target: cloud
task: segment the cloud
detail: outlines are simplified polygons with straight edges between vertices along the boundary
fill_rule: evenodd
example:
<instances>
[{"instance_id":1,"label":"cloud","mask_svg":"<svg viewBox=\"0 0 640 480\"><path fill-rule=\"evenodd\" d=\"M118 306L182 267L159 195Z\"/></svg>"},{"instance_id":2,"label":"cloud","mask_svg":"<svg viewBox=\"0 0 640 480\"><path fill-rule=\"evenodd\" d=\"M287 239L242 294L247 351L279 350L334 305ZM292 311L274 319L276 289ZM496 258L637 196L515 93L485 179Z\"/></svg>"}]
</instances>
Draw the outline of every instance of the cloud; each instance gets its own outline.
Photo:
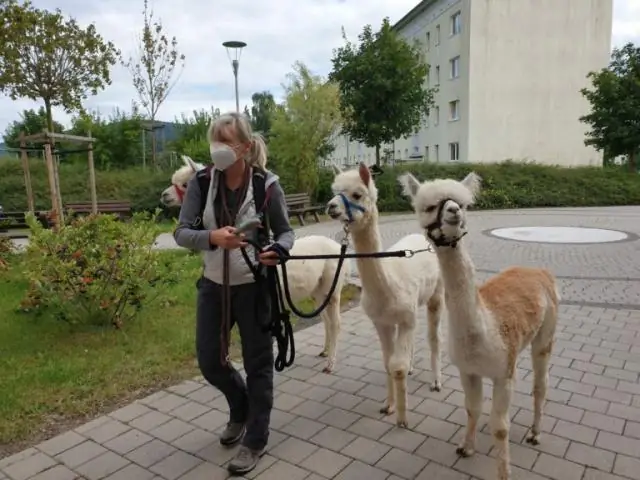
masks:
<instances>
[{"instance_id":1,"label":"cloud","mask_svg":"<svg viewBox=\"0 0 640 480\"><path fill-rule=\"evenodd\" d=\"M281 93L281 85L296 59L302 61L315 73L326 75L330 71L332 51L343 43L340 30L343 25L349 39L355 39L365 24L379 25L385 15L394 23L417 4L417 0L282 0L270 2L251 0L192 0L182 3L165 0L150 1L156 18L161 19L166 33L177 38L179 51L186 55L186 66L178 82L159 112L158 119L170 120L193 111L214 106L223 110L235 109L233 74L227 54L221 43L226 40L242 40L248 44L241 54L239 73L240 106L249 105L253 92L268 90L278 97ZM33 0L36 7L49 9L60 8L65 14L72 15L83 25L94 22L99 32L118 47L126 58L135 51L141 25L143 4L141 0L82 1L78 0ZM87 100L85 104L88 109L97 109L107 116L116 107L128 111L136 94L132 86L130 73L118 64L112 71L112 84L98 95ZM635 38L640 31L640 0L615 0L613 44L618 45ZM0 95L0 136L11 121L16 120L24 109L40 107L40 103L26 100L14 101ZM53 118L68 126L70 116L55 108Z\"/></svg>"}]
</instances>

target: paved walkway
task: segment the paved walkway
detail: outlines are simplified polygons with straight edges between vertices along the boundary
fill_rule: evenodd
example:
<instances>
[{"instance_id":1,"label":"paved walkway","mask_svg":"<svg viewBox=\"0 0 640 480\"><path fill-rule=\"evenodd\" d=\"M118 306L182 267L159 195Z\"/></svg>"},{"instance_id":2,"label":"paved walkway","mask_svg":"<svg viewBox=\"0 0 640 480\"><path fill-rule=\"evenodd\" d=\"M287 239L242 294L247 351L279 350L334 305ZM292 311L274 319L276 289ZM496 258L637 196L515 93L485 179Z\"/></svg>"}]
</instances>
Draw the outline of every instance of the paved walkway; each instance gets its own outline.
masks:
<instances>
[{"instance_id":1,"label":"paved walkway","mask_svg":"<svg viewBox=\"0 0 640 480\"><path fill-rule=\"evenodd\" d=\"M542 443L537 448L522 442L532 418L531 364L527 353L519 361L518 380L511 407L511 456L514 480L600 480L640 479L640 240L602 245L547 245L512 242L494 238L481 232L496 227L527 225L596 226L640 234L640 207L603 209L562 209L509 212L480 212L472 215L468 241L482 277L513 263L550 266L561 279L564 300L550 374L550 387L543 425ZM481 422L476 456L465 459L456 458L455 447L462 434L465 421L464 400L456 368L448 364L444 341L444 387L440 393L430 392L426 322L420 324L416 355L416 371L409 381L410 431L394 428L394 417L385 417L377 412L385 395L385 381L378 341L370 322L358 307L344 314L336 373L322 374L323 359L316 357L323 341L323 326L319 324L296 333L297 356L295 366L278 375L270 447L257 470L247 476L260 480L302 479L379 480L495 480L494 453L485 415ZM235 452L218 446L217 435L227 418L224 399L199 378L159 392L16 455L0 460L0 480L132 479L211 480L227 478L224 465ZM384 218L381 229L386 247L414 228L412 216ZM339 233L339 227L324 223L299 230L300 235ZM486 400L484 411L488 414L491 403ZM492 391L485 387L485 398Z\"/></svg>"}]
</instances>

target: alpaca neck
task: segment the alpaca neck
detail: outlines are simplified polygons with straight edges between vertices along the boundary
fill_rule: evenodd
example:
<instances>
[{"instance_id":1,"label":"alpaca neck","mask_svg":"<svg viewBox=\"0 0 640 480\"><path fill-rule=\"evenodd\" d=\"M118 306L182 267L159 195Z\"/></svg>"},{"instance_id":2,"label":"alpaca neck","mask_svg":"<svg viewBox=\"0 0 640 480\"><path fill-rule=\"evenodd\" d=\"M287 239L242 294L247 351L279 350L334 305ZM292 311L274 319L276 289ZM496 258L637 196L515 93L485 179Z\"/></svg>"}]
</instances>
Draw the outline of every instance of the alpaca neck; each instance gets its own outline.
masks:
<instances>
[{"instance_id":1,"label":"alpaca neck","mask_svg":"<svg viewBox=\"0 0 640 480\"><path fill-rule=\"evenodd\" d=\"M388 279L383 267L385 260L378 258L357 258L356 263L363 289L368 291L372 295L379 297L388 295L390 289ZM382 251L382 244L378 224L378 216L377 212L372 212L370 223L364 228L360 229L352 234L354 248L357 253L369 253Z\"/></svg>"},{"instance_id":2,"label":"alpaca neck","mask_svg":"<svg viewBox=\"0 0 640 480\"><path fill-rule=\"evenodd\" d=\"M444 247L437 248L437 255L445 288L447 309L449 313L449 318L453 328L456 332L480 331L484 330L483 319L478 310L481 306L479 300L474 265L464 243L460 242L456 248Z\"/></svg>"}]
</instances>

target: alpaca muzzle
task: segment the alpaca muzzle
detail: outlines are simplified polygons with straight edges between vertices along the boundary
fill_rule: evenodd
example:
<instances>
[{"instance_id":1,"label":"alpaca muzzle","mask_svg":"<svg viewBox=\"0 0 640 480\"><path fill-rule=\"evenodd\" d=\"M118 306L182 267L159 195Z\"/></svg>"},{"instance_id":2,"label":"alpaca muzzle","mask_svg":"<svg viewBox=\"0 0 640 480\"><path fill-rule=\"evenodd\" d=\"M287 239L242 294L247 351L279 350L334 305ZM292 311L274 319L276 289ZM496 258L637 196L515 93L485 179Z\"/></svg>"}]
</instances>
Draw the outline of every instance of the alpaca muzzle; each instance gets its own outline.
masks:
<instances>
[{"instance_id":1,"label":"alpaca muzzle","mask_svg":"<svg viewBox=\"0 0 640 480\"><path fill-rule=\"evenodd\" d=\"M456 248L459 241L468 232L464 231L461 235L451 238L446 238L442 230L443 225L446 224L452 226L463 226L462 221L461 209L456 206L456 208L451 207L445 212L444 207L448 201L455 201L450 198L444 198L438 205L436 219L425 227L427 237L438 247L447 247ZM454 215L454 219L444 219L444 214ZM440 231L440 235L435 237L434 233L438 230Z\"/></svg>"}]
</instances>

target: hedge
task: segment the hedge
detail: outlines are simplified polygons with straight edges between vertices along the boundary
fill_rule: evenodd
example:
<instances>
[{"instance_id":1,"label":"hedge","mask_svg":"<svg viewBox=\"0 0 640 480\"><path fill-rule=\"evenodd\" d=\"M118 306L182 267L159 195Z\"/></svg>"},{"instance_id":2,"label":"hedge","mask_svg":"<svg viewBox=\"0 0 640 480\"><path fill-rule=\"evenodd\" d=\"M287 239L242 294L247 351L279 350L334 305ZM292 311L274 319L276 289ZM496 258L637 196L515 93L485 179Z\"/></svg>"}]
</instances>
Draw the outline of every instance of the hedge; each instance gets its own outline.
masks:
<instances>
[{"instance_id":1,"label":"hedge","mask_svg":"<svg viewBox=\"0 0 640 480\"><path fill-rule=\"evenodd\" d=\"M476 207L482 209L493 209L539 207L599 206L622 205L640 205L640 175L629 174L625 169L588 167L564 168L526 163L503 162L495 164L448 164L416 163L403 166L384 167L384 172L375 179L379 192L379 207L381 211L410 211L409 202L400 193L397 178L401 172L410 171L420 180L436 178L450 178L461 179L473 169L483 178L483 188ZM152 210L158 206L161 191L169 185L171 172L143 171L137 168L125 170L96 171L98 198L102 200L130 199L135 210ZM0 203L6 211L25 211L27 204L21 163L15 160L0 160ZM60 165L60 180L63 202L90 200L87 168L83 165ZM45 169L41 161L32 160L31 173L37 209L50 209L48 182ZM314 201L324 204L331 196L332 171L323 168L320 175L320 183L314 195ZM295 193L286 186L282 185L287 193Z\"/></svg>"}]
</instances>

